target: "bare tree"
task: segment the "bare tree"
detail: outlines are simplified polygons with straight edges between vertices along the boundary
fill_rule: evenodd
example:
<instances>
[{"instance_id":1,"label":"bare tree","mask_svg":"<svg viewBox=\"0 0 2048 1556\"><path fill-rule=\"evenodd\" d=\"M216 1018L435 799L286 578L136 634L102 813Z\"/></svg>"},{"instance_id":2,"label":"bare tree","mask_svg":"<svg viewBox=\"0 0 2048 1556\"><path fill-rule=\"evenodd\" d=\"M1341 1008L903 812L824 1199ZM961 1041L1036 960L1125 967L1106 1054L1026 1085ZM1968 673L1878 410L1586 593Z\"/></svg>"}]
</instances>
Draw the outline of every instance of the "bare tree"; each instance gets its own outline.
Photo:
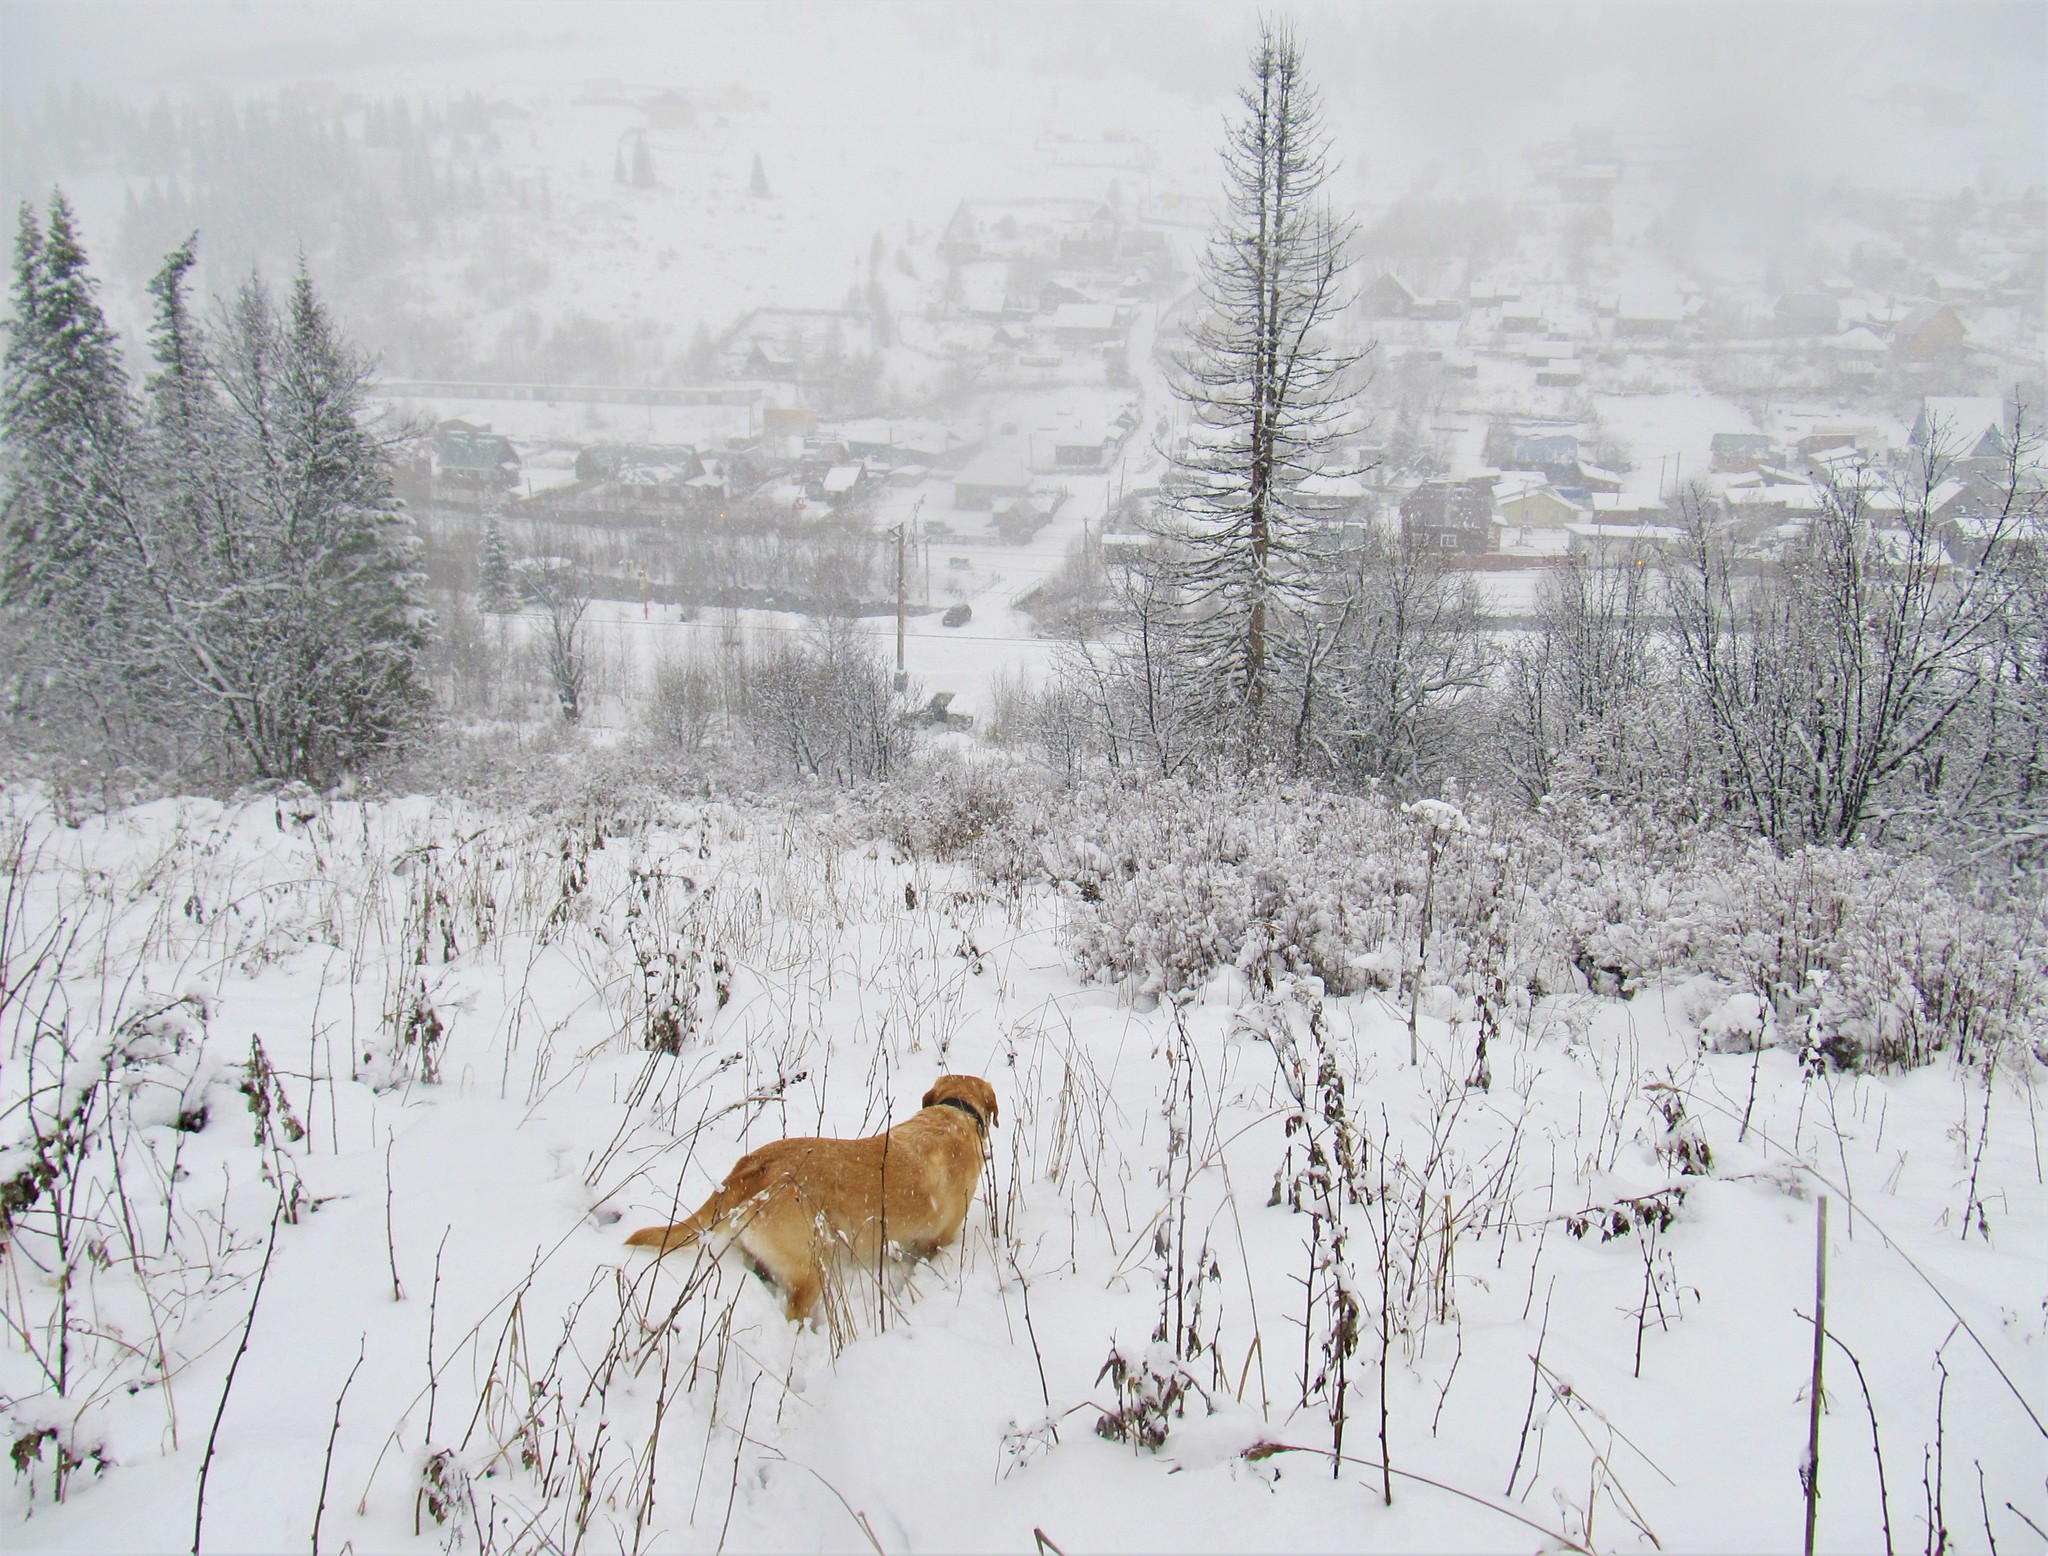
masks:
<instances>
[{"instance_id":1,"label":"bare tree","mask_svg":"<svg viewBox=\"0 0 2048 1556\"><path fill-rule=\"evenodd\" d=\"M1924 803L1901 792L1916 769L1941 784L1939 769L1970 714L1999 685L2007 622L2023 603L2024 561L2040 543L2038 499L2027 487L2031 441L2015 418L2000 504L1980 519L1961 558L1950 554L1933 496L1956 464L1937 438L1930 439L1904 480L1887 487L1867 476L1827 487L1822 511L1770 569L1743 570L1725 520L1697 489L1681 504L1687 552L1671 577L1669 595L1676 646L1690 692L1703 711L1733 805L1778 843L1845 842L1892 819L1896 803Z\"/></svg>"},{"instance_id":2,"label":"bare tree","mask_svg":"<svg viewBox=\"0 0 2048 1556\"><path fill-rule=\"evenodd\" d=\"M1538 589L1536 631L1505 654L1491 728L1497 765L1506 781L1532 803L1557 787L1567 771L1605 787L1631 789L1644 756L1638 740L1639 716L1655 698L1661 660L1652 619L1651 557L1633 543L1606 554L1575 553L1547 572Z\"/></svg>"},{"instance_id":3,"label":"bare tree","mask_svg":"<svg viewBox=\"0 0 2048 1556\"><path fill-rule=\"evenodd\" d=\"M1068 704L1079 713L1097 754L1114 770L1133 770L1170 778L1215 757L1228 710L1224 691L1189 642L1182 619L1184 599L1175 581L1175 562L1146 561L1122 571L1110 580L1112 636L1101 644L1076 633L1067 640L1060 660Z\"/></svg>"},{"instance_id":4,"label":"bare tree","mask_svg":"<svg viewBox=\"0 0 2048 1556\"><path fill-rule=\"evenodd\" d=\"M804 636L787 638L749 673L748 701L742 714L755 733L806 776L832 775L842 782L887 778L909 758L914 741L908 700L894 691L892 674L873 641L849 618L825 618Z\"/></svg>"},{"instance_id":5,"label":"bare tree","mask_svg":"<svg viewBox=\"0 0 2048 1556\"><path fill-rule=\"evenodd\" d=\"M1189 411L1189 431L1165 505L1173 536L1173 581L1182 599L1177 624L1223 695L1238 760L1249 765L1271 755L1275 671L1315 596L1315 583L1304 557L1312 520L1295 501L1300 482L1318 468L1336 436L1354 357L1332 346L1328 330L1339 314L1346 234L1321 196L1331 171L1318 97L1307 81L1300 47L1287 24L1263 24L1240 98L1244 115L1229 127L1223 151L1228 206L1200 268L1204 310L1175 366L1174 389Z\"/></svg>"},{"instance_id":6,"label":"bare tree","mask_svg":"<svg viewBox=\"0 0 2048 1556\"><path fill-rule=\"evenodd\" d=\"M1348 576L1332 573L1332 587L1341 588L1317 619L1315 632L1304 638L1294 682L1296 719L1293 735L1303 759L1352 784L1383 780L1407 788L1428 787L1465 747L1466 710L1488 683L1491 650L1479 627L1477 593L1470 575L1454 571L1419 536L1374 531L1349 558Z\"/></svg>"},{"instance_id":7,"label":"bare tree","mask_svg":"<svg viewBox=\"0 0 2048 1556\"><path fill-rule=\"evenodd\" d=\"M531 590L543 610L544 620L537 651L566 723L579 723L591 666L582 625L590 603L589 576L582 566L548 559L558 564L538 569Z\"/></svg>"}]
</instances>

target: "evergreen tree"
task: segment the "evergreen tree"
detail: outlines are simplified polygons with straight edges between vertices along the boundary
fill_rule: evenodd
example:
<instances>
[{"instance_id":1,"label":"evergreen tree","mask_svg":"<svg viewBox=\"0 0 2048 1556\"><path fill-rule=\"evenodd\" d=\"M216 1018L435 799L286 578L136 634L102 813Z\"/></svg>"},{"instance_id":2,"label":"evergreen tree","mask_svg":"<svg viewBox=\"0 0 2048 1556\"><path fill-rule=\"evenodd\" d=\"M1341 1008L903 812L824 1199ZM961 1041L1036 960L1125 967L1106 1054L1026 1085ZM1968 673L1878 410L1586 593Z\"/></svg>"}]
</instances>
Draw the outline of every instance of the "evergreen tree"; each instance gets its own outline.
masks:
<instances>
[{"instance_id":1,"label":"evergreen tree","mask_svg":"<svg viewBox=\"0 0 2048 1556\"><path fill-rule=\"evenodd\" d=\"M247 471L242 510L251 541L250 603L239 616L249 680L248 750L258 774L330 782L369 753L395 743L425 709L420 661L429 620L412 563L414 543L392 495L384 452L369 434L363 396L369 364L337 335L303 268L282 310L252 277L232 309L222 371L229 402L237 408Z\"/></svg>"},{"instance_id":2,"label":"evergreen tree","mask_svg":"<svg viewBox=\"0 0 2048 1556\"><path fill-rule=\"evenodd\" d=\"M20 215L13 291L15 308L0 387L0 499L6 519L0 542L0 598L21 611L9 625L19 636L6 655L25 676L15 684L26 706L50 714L49 726L102 742L124 763L148 757L137 726L174 701L181 687L165 672L147 573L148 537L139 505L139 424L116 339L105 320L67 202L54 193L44 229L25 206Z\"/></svg>"},{"instance_id":3,"label":"evergreen tree","mask_svg":"<svg viewBox=\"0 0 2048 1556\"><path fill-rule=\"evenodd\" d=\"M653 165L644 135L635 138L632 168L632 182L635 187L652 188L656 182Z\"/></svg>"},{"instance_id":4,"label":"evergreen tree","mask_svg":"<svg viewBox=\"0 0 2048 1556\"><path fill-rule=\"evenodd\" d=\"M622 185L628 182L623 146L615 147L615 158L613 174L614 182Z\"/></svg>"},{"instance_id":5,"label":"evergreen tree","mask_svg":"<svg viewBox=\"0 0 2048 1556\"><path fill-rule=\"evenodd\" d=\"M487 515L480 547L479 572L479 608L492 613L509 613L518 609L519 602L506 549L496 514Z\"/></svg>"},{"instance_id":6,"label":"evergreen tree","mask_svg":"<svg viewBox=\"0 0 2048 1556\"><path fill-rule=\"evenodd\" d=\"M771 191L762 159L757 151L753 159L750 180L750 194L756 198L769 198Z\"/></svg>"},{"instance_id":7,"label":"evergreen tree","mask_svg":"<svg viewBox=\"0 0 2048 1556\"><path fill-rule=\"evenodd\" d=\"M391 496L384 452L371 435L362 393L368 366L338 336L303 272L281 310L253 277L212 333L193 319L186 290L195 250L191 240L168 256L149 288L156 302L146 419L136 411L65 204L54 200L47 229L23 212L13 281L17 318L4 363L5 599L20 610L51 695L76 694L120 759L204 760L225 771L326 783L401 736L425 707L419 663L428 623L411 562L413 543Z\"/></svg>"},{"instance_id":8,"label":"evergreen tree","mask_svg":"<svg viewBox=\"0 0 2048 1556\"><path fill-rule=\"evenodd\" d=\"M1313 619L1323 607L1306 543L1311 523L1295 496L1333 441L1353 359L1331 348L1326 336L1341 307L1344 234L1320 196L1329 172L1319 105L1292 32L1283 26L1263 28L1240 99L1245 113L1229 130L1223 154L1229 203L1200 268L1205 312L1177 364L1173 389L1189 410L1190 435L1171 488L1170 582L1181 603L1175 622L1218 697L1219 732L1240 764L1265 760L1314 687L1280 696L1282 672L1312 670Z\"/></svg>"},{"instance_id":9,"label":"evergreen tree","mask_svg":"<svg viewBox=\"0 0 2048 1556\"><path fill-rule=\"evenodd\" d=\"M25 204L20 211L15 257L14 320L5 355L0 410L5 426L6 563L0 579L10 603L44 605L61 600L91 616L98 592L118 587L117 540L128 528L137 420L115 337L101 310L68 204L58 193L52 197L45 231Z\"/></svg>"}]
</instances>

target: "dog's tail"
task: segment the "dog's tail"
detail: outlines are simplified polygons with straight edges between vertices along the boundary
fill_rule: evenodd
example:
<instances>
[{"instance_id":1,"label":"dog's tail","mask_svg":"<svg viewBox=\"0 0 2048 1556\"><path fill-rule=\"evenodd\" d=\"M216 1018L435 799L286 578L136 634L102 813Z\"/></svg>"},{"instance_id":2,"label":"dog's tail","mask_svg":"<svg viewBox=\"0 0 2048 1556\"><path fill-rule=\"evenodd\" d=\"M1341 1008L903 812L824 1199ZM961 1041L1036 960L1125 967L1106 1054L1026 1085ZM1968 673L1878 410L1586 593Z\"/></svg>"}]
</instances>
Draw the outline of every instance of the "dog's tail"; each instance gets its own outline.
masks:
<instances>
[{"instance_id":1,"label":"dog's tail","mask_svg":"<svg viewBox=\"0 0 2048 1556\"><path fill-rule=\"evenodd\" d=\"M664 1252L695 1242L712 1231L731 1209L733 1198L722 1184L699 1209L683 1221L665 1226L642 1228L626 1238L627 1246L652 1247Z\"/></svg>"}]
</instances>

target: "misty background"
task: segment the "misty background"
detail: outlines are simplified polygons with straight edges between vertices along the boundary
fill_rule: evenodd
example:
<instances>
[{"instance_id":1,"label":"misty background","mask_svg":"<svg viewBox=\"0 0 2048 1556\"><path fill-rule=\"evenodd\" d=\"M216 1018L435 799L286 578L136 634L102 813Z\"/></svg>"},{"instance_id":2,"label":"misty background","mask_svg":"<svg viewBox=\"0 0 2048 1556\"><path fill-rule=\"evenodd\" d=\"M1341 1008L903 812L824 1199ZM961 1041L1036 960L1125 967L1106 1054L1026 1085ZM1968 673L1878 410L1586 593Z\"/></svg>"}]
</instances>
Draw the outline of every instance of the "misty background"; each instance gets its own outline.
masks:
<instances>
[{"instance_id":1,"label":"misty background","mask_svg":"<svg viewBox=\"0 0 2048 1556\"><path fill-rule=\"evenodd\" d=\"M1257 7L1221 4L950 6L411 4L315 5L7 4L0 12L5 151L0 190L11 207L60 181L79 209L88 246L131 282L147 273L181 221L202 227L201 290L220 290L251 261L281 270L302 248L360 336L401 372L458 371L493 357L491 317L516 303L550 324L577 314L612 323L653 315L683 339L772 288L783 305L831 307L860 275L878 223L939 225L966 193L1070 190L1032 151L1044 134L1141 136L1154 182L1204 202L1215 193L1214 146ZM1663 240L1728 277L1798 276L1816 205L1860 185L1998 200L2043 183L2044 12L2038 5L1398 5L1288 6L1323 89L1341 168L1332 192L1366 228L1408 201L1413 232L1387 236L1386 257L1433 260L1471 241L1448 204L1509 198L1526 176L1528 152L1590 125L1613 131L1662 164L1673 221ZM577 180L610 181L609 130L585 122L572 148L563 111L595 82L646 91L736 85L764 101L650 134L658 179L677 198L742 180L759 154L787 224L759 291L735 295L681 239L637 252L623 234L558 229L580 219ZM216 118L225 102L354 129L354 145L327 167L250 125L202 145L150 113ZM474 95L483 100L421 134L418 156L444 187L425 194L395 153L361 154L365 103L403 98L443 113ZM525 216L494 273L463 252L517 211ZM176 182L184 203L168 213L124 214L124 195ZM711 249L760 241L708 213L686 236ZM123 128L87 106L103 99L141 117ZM135 309L132 285L106 299L118 321ZM618 283L592 288L595 255ZM497 117L504 104L541 119ZM551 210L537 211L544 170Z\"/></svg>"}]
</instances>

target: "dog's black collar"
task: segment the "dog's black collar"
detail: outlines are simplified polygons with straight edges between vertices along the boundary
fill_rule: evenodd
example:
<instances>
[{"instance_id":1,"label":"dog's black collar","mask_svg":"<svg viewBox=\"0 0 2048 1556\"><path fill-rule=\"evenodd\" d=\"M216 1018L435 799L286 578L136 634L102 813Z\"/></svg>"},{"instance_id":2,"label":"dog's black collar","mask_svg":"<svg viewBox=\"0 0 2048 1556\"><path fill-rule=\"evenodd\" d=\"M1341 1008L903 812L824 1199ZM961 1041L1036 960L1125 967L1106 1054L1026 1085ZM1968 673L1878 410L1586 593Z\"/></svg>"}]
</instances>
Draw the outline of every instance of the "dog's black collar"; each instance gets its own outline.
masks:
<instances>
[{"instance_id":1,"label":"dog's black collar","mask_svg":"<svg viewBox=\"0 0 2048 1556\"><path fill-rule=\"evenodd\" d=\"M967 1114L976 1123L978 1132L985 1135L987 1126L984 1118L974 1106L957 1097L942 1098L936 1105L942 1107L953 1107Z\"/></svg>"}]
</instances>

